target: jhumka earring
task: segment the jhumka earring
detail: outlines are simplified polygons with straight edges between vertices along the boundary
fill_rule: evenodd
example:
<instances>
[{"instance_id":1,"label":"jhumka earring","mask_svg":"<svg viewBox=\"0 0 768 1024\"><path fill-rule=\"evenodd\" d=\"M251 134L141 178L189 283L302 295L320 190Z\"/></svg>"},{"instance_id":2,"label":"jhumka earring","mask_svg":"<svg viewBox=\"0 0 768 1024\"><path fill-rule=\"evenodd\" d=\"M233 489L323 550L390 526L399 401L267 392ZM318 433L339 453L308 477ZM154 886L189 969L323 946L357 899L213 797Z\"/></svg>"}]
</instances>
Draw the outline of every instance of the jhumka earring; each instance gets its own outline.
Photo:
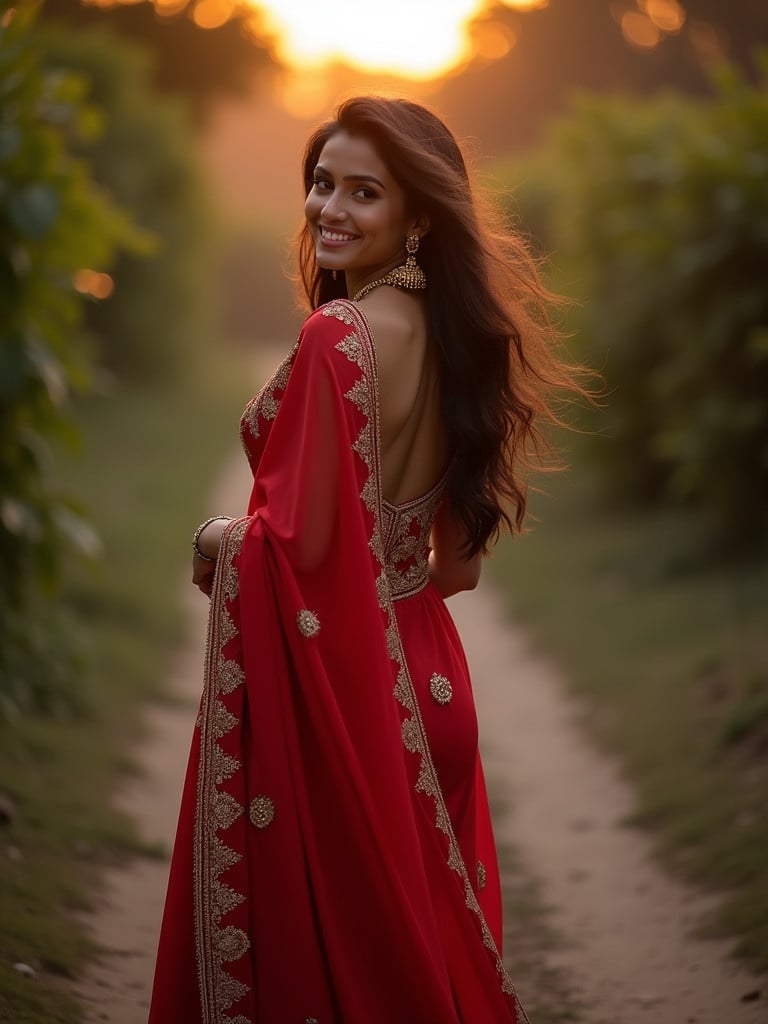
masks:
<instances>
[{"instance_id":1,"label":"jhumka earring","mask_svg":"<svg viewBox=\"0 0 768 1024\"><path fill-rule=\"evenodd\" d=\"M424 271L418 265L415 258L419 248L419 236L415 233L408 233L406 240L406 246L407 258L405 263L391 271L388 276L392 285L411 290L422 290L426 288L427 283Z\"/></svg>"},{"instance_id":2,"label":"jhumka earring","mask_svg":"<svg viewBox=\"0 0 768 1024\"><path fill-rule=\"evenodd\" d=\"M332 270L332 278L335 282L337 279L337 272L334 268L334 270Z\"/></svg>"}]
</instances>

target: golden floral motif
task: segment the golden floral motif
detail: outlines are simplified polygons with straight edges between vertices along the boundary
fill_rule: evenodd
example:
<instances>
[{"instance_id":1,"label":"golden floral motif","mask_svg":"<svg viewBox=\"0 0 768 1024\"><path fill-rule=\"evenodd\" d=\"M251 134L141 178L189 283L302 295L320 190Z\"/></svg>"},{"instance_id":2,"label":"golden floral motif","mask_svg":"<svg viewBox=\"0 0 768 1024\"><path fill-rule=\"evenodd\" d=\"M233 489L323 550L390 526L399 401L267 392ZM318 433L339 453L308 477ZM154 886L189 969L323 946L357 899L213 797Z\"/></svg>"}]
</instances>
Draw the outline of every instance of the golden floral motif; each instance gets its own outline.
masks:
<instances>
[{"instance_id":1,"label":"golden floral motif","mask_svg":"<svg viewBox=\"0 0 768 1024\"><path fill-rule=\"evenodd\" d=\"M478 861L477 866L478 884L478 888L481 889L485 888L487 881L487 872L485 867L482 861Z\"/></svg>"},{"instance_id":2,"label":"golden floral motif","mask_svg":"<svg viewBox=\"0 0 768 1024\"><path fill-rule=\"evenodd\" d=\"M320 621L316 613L307 609L302 609L297 614L297 625L300 632L305 638L312 638L318 635L320 631Z\"/></svg>"},{"instance_id":3,"label":"golden floral motif","mask_svg":"<svg viewBox=\"0 0 768 1024\"><path fill-rule=\"evenodd\" d=\"M446 676L438 673L433 673L430 679L430 692L434 700L441 705L446 705L451 701L453 694L452 684Z\"/></svg>"},{"instance_id":4,"label":"golden floral motif","mask_svg":"<svg viewBox=\"0 0 768 1024\"><path fill-rule=\"evenodd\" d=\"M244 956L250 947L250 941L245 931L233 926L227 926L219 930L215 942L215 950L221 961L226 962L237 960Z\"/></svg>"},{"instance_id":5,"label":"golden floral motif","mask_svg":"<svg viewBox=\"0 0 768 1024\"><path fill-rule=\"evenodd\" d=\"M265 795L259 795L251 801L249 809L249 816L252 823L256 828L262 830L267 828L272 822L275 816L275 805L272 799Z\"/></svg>"}]
</instances>

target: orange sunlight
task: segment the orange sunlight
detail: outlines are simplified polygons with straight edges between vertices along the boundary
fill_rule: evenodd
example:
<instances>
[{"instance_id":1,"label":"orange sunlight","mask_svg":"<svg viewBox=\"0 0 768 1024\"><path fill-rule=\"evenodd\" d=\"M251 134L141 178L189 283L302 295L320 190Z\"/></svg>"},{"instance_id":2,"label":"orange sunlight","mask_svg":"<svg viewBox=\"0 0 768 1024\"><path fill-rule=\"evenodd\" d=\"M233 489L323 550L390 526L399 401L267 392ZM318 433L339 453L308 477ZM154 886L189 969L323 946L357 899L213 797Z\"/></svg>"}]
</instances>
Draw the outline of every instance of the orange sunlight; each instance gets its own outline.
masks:
<instances>
[{"instance_id":1,"label":"orange sunlight","mask_svg":"<svg viewBox=\"0 0 768 1024\"><path fill-rule=\"evenodd\" d=\"M397 75L417 80L433 79L449 72L474 56L496 59L507 54L514 44L513 35L491 21L481 24L479 33L470 23L492 5L486 0L388 0L371 6L356 0L337 0L325 7L314 0L251 0L260 30L271 36L277 57L293 70L311 75L331 65L342 63L366 73ZM505 7L526 10L547 6L549 0L503 0ZM223 7L229 0L203 0Z\"/></svg>"}]
</instances>

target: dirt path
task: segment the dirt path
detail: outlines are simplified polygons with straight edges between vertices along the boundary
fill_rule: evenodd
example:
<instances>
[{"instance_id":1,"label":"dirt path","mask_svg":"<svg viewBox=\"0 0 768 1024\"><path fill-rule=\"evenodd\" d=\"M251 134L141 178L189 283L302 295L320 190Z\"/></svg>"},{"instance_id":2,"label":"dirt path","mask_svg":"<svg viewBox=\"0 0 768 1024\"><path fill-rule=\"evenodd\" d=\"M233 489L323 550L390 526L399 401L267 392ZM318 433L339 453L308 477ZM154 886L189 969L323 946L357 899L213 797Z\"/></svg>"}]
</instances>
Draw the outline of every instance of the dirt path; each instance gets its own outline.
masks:
<instances>
[{"instance_id":1,"label":"dirt path","mask_svg":"<svg viewBox=\"0 0 768 1024\"><path fill-rule=\"evenodd\" d=\"M729 961L727 944L693 939L689 933L711 902L667 879L653 862L644 836L619 825L632 806L631 791L619 780L615 767L585 743L575 723L575 714L552 667L531 653L519 631L503 620L497 596L485 585L450 602L464 640L474 677L490 789L507 794L514 809L497 820L498 841L516 850L527 876L538 880L544 900L551 908L550 922L562 939L536 952L544 961L536 977L558 976L551 992L569 991L568 1008L551 1009L541 1020L581 1020L589 1024L762 1024L768 1020L766 991L756 1002L741 1001L761 985ZM136 860L122 869L107 873L104 897L90 924L103 953L77 987L89 1024L144 1024L168 865L163 861ZM187 751L192 733L201 683L202 647L207 603L184 581L184 597L194 641L178 655L168 689L173 702L149 709L147 740L138 756L144 772L120 793L119 805L136 820L144 838L171 848ZM210 507L238 511L248 494L244 460L240 456L225 472ZM531 1010L539 1000L520 979L521 995Z\"/></svg>"},{"instance_id":2,"label":"dirt path","mask_svg":"<svg viewBox=\"0 0 768 1024\"><path fill-rule=\"evenodd\" d=\"M523 634L503 617L500 600L489 586L481 586L475 593L457 596L450 603L472 668L489 789L504 790L513 810L496 822L497 838L517 850L527 874L540 881L542 894L550 910L549 923L563 941L542 952L547 966L559 973L581 1009L575 1018L591 1024L766 1024L768 1020L768 988L729 959L729 943L697 939L691 935L714 901L668 878L653 860L647 836L620 824L633 809L632 794L611 761L591 748L576 725L577 710L552 665L532 652ZM529 993L526 999L532 1008L538 995Z\"/></svg>"}]
</instances>

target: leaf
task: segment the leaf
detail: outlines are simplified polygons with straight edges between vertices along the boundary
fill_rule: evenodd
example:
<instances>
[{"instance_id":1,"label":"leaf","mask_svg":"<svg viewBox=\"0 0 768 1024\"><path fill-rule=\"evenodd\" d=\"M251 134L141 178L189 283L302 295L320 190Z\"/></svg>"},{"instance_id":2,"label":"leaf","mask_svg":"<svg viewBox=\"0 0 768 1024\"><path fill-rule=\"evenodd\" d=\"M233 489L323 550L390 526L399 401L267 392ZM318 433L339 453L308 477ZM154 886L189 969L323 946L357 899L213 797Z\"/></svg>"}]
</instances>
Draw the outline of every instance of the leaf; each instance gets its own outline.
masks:
<instances>
[{"instance_id":1,"label":"leaf","mask_svg":"<svg viewBox=\"0 0 768 1024\"><path fill-rule=\"evenodd\" d=\"M26 186L12 194L8 201L8 211L11 221L23 237L36 240L43 238L51 228L59 214L60 208L60 198L51 186L35 183Z\"/></svg>"}]
</instances>

